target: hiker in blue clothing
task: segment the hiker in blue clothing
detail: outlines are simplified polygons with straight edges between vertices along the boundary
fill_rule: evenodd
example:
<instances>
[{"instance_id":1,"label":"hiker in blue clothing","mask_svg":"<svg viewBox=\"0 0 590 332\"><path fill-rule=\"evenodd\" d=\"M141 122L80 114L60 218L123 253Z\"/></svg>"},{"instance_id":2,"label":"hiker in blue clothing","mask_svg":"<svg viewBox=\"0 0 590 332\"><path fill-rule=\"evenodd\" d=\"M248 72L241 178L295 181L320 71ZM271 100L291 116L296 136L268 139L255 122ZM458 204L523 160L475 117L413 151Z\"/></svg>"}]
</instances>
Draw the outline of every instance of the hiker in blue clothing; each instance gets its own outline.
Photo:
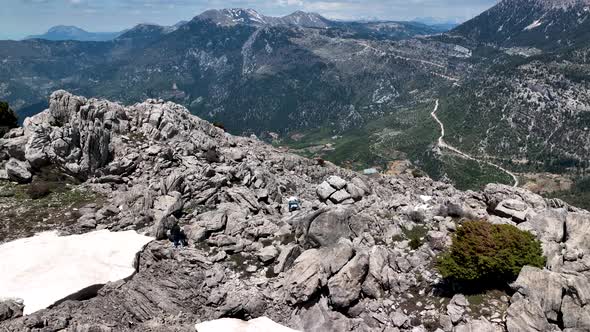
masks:
<instances>
[{"instance_id":1,"label":"hiker in blue clothing","mask_svg":"<svg viewBox=\"0 0 590 332\"><path fill-rule=\"evenodd\" d=\"M299 199L300 198L292 196L294 197L289 198L288 203L289 212L294 212L292 211L300 210L301 206L300 206L301 204Z\"/></svg>"}]
</instances>

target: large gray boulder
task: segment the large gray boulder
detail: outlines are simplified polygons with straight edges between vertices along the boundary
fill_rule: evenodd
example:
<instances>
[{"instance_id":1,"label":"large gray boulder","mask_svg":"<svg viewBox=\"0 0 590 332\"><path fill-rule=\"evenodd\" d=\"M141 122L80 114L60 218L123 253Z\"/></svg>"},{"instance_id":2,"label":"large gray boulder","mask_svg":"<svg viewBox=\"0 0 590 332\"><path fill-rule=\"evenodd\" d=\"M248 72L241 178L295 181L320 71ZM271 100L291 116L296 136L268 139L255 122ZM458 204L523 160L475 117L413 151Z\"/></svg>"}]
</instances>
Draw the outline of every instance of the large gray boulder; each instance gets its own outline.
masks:
<instances>
[{"instance_id":1,"label":"large gray boulder","mask_svg":"<svg viewBox=\"0 0 590 332\"><path fill-rule=\"evenodd\" d=\"M168 195L164 195L157 198L154 203L153 212L154 218L153 235L156 239L161 240L167 238L166 231L172 227L174 222L172 215L182 209L183 205L182 195L177 192L172 192Z\"/></svg>"},{"instance_id":2,"label":"large gray boulder","mask_svg":"<svg viewBox=\"0 0 590 332\"><path fill-rule=\"evenodd\" d=\"M279 274L292 266L296 258L301 254L302 250L300 246L296 244L288 244L280 249L280 253L276 260L276 263L273 269L275 274Z\"/></svg>"},{"instance_id":3,"label":"large gray boulder","mask_svg":"<svg viewBox=\"0 0 590 332\"><path fill-rule=\"evenodd\" d=\"M528 206L535 210L541 210L547 208L547 203L544 198L525 189L499 184L488 184L484 189L484 196L489 208L495 209L502 201L510 199L522 201Z\"/></svg>"},{"instance_id":4,"label":"large gray boulder","mask_svg":"<svg viewBox=\"0 0 590 332\"><path fill-rule=\"evenodd\" d=\"M328 287L330 295L330 301L333 306L339 308L346 308L359 298L361 291L361 287L368 270L369 258L366 253L357 253L354 258L349 261L341 270L328 281Z\"/></svg>"},{"instance_id":5,"label":"large gray boulder","mask_svg":"<svg viewBox=\"0 0 590 332\"><path fill-rule=\"evenodd\" d=\"M13 318L19 317L23 315L23 310L24 306L22 302L18 302L14 300L3 300L5 301L0 300L0 322L6 320Z\"/></svg>"},{"instance_id":6,"label":"large gray boulder","mask_svg":"<svg viewBox=\"0 0 590 332\"><path fill-rule=\"evenodd\" d=\"M532 226L538 237L544 242L549 241L560 243L564 241L565 231L565 222L568 214L565 209L547 209L540 212L530 215L529 222Z\"/></svg>"},{"instance_id":7,"label":"large gray boulder","mask_svg":"<svg viewBox=\"0 0 590 332\"><path fill-rule=\"evenodd\" d=\"M14 158L20 160L25 160L25 148L28 138L25 136L20 136L10 139L0 139L0 155L0 161L2 158L2 153L6 153L6 157Z\"/></svg>"},{"instance_id":8,"label":"large gray boulder","mask_svg":"<svg viewBox=\"0 0 590 332\"><path fill-rule=\"evenodd\" d=\"M565 221L566 225L567 239L566 243L568 247L573 248L578 248L590 253L590 216L585 213L569 213Z\"/></svg>"},{"instance_id":9,"label":"large gray boulder","mask_svg":"<svg viewBox=\"0 0 590 332\"><path fill-rule=\"evenodd\" d=\"M549 319L553 321L557 321L560 311L562 298L562 294L564 289L564 281L561 276L557 273L529 266L525 266L521 271L516 281L510 286L515 290L524 296L530 301L540 306L543 310L544 315Z\"/></svg>"},{"instance_id":10,"label":"large gray boulder","mask_svg":"<svg viewBox=\"0 0 590 332\"><path fill-rule=\"evenodd\" d=\"M516 222L522 222L526 221L526 218L529 211L528 205L521 200L513 199L505 199L498 204L495 209L495 213L503 217L507 217L511 218Z\"/></svg>"},{"instance_id":11,"label":"large gray boulder","mask_svg":"<svg viewBox=\"0 0 590 332\"><path fill-rule=\"evenodd\" d=\"M543 332L548 331L550 327L542 307L534 301L529 300L525 298L522 298L515 302L508 308L506 324L508 332Z\"/></svg>"},{"instance_id":12,"label":"large gray boulder","mask_svg":"<svg viewBox=\"0 0 590 332\"><path fill-rule=\"evenodd\" d=\"M353 210L343 207L337 206L321 214L311 222L307 230L307 234L305 236L305 242L311 245L320 247L333 245L338 242L340 238L350 238L352 233L349 224L349 220L353 214Z\"/></svg>"},{"instance_id":13,"label":"large gray boulder","mask_svg":"<svg viewBox=\"0 0 590 332\"><path fill-rule=\"evenodd\" d=\"M14 181L20 183L27 183L31 182L32 178L31 168L30 164L26 161L22 161L12 158L5 164L5 169L9 180Z\"/></svg>"},{"instance_id":14,"label":"large gray boulder","mask_svg":"<svg viewBox=\"0 0 590 332\"><path fill-rule=\"evenodd\" d=\"M455 324L462 320L467 307L468 307L469 303L463 294L457 294L453 296L450 302L447 306L447 313L451 319L454 324Z\"/></svg>"},{"instance_id":15,"label":"large gray boulder","mask_svg":"<svg viewBox=\"0 0 590 332\"><path fill-rule=\"evenodd\" d=\"M25 147L25 158L34 168L39 168L45 165L49 162L50 158L49 154L55 155L57 157L62 157L67 158L73 151L76 156L79 151L72 145L72 140L66 138L60 133L58 138L57 138L52 141L50 132L44 127L31 128L32 133L27 137L28 141ZM74 161L72 157L68 162ZM51 150L48 154L47 150ZM52 148L56 150L51 151Z\"/></svg>"},{"instance_id":16,"label":"large gray boulder","mask_svg":"<svg viewBox=\"0 0 590 332\"><path fill-rule=\"evenodd\" d=\"M353 200L358 201L362 199L366 193L365 190L351 182L346 184L346 191L348 192L350 196Z\"/></svg>"},{"instance_id":17,"label":"large gray boulder","mask_svg":"<svg viewBox=\"0 0 590 332\"><path fill-rule=\"evenodd\" d=\"M590 303L590 282L587 276L583 274L571 274L561 274L565 282L567 290L567 293L576 294L576 297L580 304L584 306Z\"/></svg>"},{"instance_id":18,"label":"large gray boulder","mask_svg":"<svg viewBox=\"0 0 590 332\"><path fill-rule=\"evenodd\" d=\"M521 228L526 225L526 229L532 232L542 243L543 254L547 259L547 267L554 271L559 271L563 265L563 249L562 244L565 240L566 235L565 230L565 224L568 213L565 209L548 209L540 211L536 213L529 213L527 217L529 221L518 226Z\"/></svg>"},{"instance_id":19,"label":"large gray boulder","mask_svg":"<svg viewBox=\"0 0 590 332\"><path fill-rule=\"evenodd\" d=\"M351 196L345 189L341 189L332 194L329 199L334 203L337 204L341 203L351 198Z\"/></svg>"},{"instance_id":20,"label":"large gray boulder","mask_svg":"<svg viewBox=\"0 0 590 332\"><path fill-rule=\"evenodd\" d=\"M327 181L324 181L317 187L316 192L321 201L325 201L334 193L338 190L336 189L330 185Z\"/></svg>"},{"instance_id":21,"label":"large gray boulder","mask_svg":"<svg viewBox=\"0 0 590 332\"><path fill-rule=\"evenodd\" d=\"M326 181L333 187L337 190L343 189L347 185L347 181L338 176L330 176Z\"/></svg>"},{"instance_id":22,"label":"large gray boulder","mask_svg":"<svg viewBox=\"0 0 590 332\"><path fill-rule=\"evenodd\" d=\"M562 315L563 324L564 328L569 329L574 329L577 331L590 331L590 305L583 306L580 302L569 295L566 295L563 300L561 309L563 316Z\"/></svg>"},{"instance_id":23,"label":"large gray boulder","mask_svg":"<svg viewBox=\"0 0 590 332\"><path fill-rule=\"evenodd\" d=\"M311 306L304 306L299 310L297 315L292 319L294 326L298 327L301 331L310 332L333 332L352 331L352 321L339 312L331 310L325 297L321 297L316 303Z\"/></svg>"},{"instance_id":24,"label":"large gray boulder","mask_svg":"<svg viewBox=\"0 0 590 332\"><path fill-rule=\"evenodd\" d=\"M369 267L367 276L362 286L363 293L374 298L382 298L385 292L395 288L398 284L398 275L392 266L395 266L395 258L385 247L379 246L373 246L369 252Z\"/></svg>"},{"instance_id":25,"label":"large gray boulder","mask_svg":"<svg viewBox=\"0 0 590 332\"><path fill-rule=\"evenodd\" d=\"M322 287L326 286L330 277L338 272L353 257L354 253L352 245L349 241L342 240L336 245L328 248L316 249L310 249L304 252L295 260L294 265L288 272L284 282L284 286L286 290L287 301L294 304L306 302Z\"/></svg>"},{"instance_id":26,"label":"large gray boulder","mask_svg":"<svg viewBox=\"0 0 590 332\"><path fill-rule=\"evenodd\" d=\"M296 216L290 223L295 227L295 234L299 239L301 243L308 247L322 247L334 245L342 238L350 239L354 233L360 234L364 228L369 227L356 215L357 209L351 205L336 205L331 207L327 207L301 215Z\"/></svg>"},{"instance_id":27,"label":"large gray boulder","mask_svg":"<svg viewBox=\"0 0 590 332\"><path fill-rule=\"evenodd\" d=\"M258 259L262 262L266 264L272 262L279 254L278 250L273 246L267 246L260 250L257 254Z\"/></svg>"}]
</instances>

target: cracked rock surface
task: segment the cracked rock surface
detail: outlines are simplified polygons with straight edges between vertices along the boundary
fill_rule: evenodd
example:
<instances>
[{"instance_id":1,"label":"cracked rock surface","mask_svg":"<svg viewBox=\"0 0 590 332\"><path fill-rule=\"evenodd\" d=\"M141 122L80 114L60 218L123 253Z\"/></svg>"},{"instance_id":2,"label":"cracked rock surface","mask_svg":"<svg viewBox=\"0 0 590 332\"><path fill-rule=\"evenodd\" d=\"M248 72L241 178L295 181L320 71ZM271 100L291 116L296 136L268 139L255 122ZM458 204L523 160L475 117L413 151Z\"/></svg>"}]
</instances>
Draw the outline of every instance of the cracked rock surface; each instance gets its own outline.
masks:
<instances>
[{"instance_id":1,"label":"cracked rock surface","mask_svg":"<svg viewBox=\"0 0 590 332\"><path fill-rule=\"evenodd\" d=\"M481 192L462 192L445 183L404 175L397 177L377 175L369 177L336 166L285 153L254 138L232 136L172 103L152 100L126 107L106 100L88 99L59 90L51 95L49 109L25 121L24 129L10 131L0 142L0 168L7 171L17 165L28 165L32 183L48 165L82 182L77 186L100 194L104 202L80 210L78 220L59 229L64 234L86 233L103 228L112 232L137 231L156 238L139 255L137 272L130 279L105 284L94 297L66 301L24 317L18 302L0 302L0 329L10 331L194 331L197 323L223 318L252 319L265 316L283 326L302 331L583 331L589 327L590 214L557 200L548 200L522 189L490 184ZM548 262L545 269L524 268L510 293L487 294L478 302L460 294L445 294L440 291L441 277L433 266L438 254L447 248L458 225L467 218L514 225L530 231L541 240ZM424 230L416 249L411 249L406 230ZM301 198L301 210L288 212L287 201L292 195ZM180 233L186 234L186 248L174 248L171 241Z\"/></svg>"}]
</instances>

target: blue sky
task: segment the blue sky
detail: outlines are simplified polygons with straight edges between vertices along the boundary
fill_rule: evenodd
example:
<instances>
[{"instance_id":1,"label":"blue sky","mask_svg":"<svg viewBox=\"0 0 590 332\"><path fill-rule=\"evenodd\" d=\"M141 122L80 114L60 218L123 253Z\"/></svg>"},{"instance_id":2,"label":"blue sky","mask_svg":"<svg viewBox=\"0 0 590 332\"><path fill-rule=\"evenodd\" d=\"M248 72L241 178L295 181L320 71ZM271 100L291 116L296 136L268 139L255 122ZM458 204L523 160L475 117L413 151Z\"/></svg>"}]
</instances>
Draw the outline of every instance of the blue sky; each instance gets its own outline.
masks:
<instances>
[{"instance_id":1,"label":"blue sky","mask_svg":"<svg viewBox=\"0 0 590 332\"><path fill-rule=\"evenodd\" d=\"M206 9L238 7L253 8L266 15L284 15L296 10L313 11L331 18L342 19L376 18L402 20L411 20L417 17L431 17L459 21L464 21L480 13L493 5L496 0L1 0L2 4L0 12L0 39L17 39L32 34L39 34L56 25L75 25L90 31L119 31L139 23L155 23L169 26L181 20L188 20Z\"/></svg>"}]
</instances>

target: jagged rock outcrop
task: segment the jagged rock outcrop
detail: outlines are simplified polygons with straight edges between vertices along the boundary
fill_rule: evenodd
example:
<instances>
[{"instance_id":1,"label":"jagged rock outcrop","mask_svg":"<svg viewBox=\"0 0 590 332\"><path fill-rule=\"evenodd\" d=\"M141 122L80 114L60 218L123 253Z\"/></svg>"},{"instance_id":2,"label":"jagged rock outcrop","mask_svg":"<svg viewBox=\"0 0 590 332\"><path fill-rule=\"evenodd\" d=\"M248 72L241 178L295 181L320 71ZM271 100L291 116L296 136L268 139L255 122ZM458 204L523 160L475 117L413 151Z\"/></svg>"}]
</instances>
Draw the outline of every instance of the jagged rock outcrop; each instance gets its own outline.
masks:
<instances>
[{"instance_id":1,"label":"jagged rock outcrop","mask_svg":"<svg viewBox=\"0 0 590 332\"><path fill-rule=\"evenodd\" d=\"M0 168L7 170L15 163L29 165L30 179L34 184L48 166L83 182L78 186L102 194L100 202L75 210L78 220L61 228L64 233L83 233L98 229L143 231L159 240L150 243L139 255L137 273L130 279L105 285L90 299L68 300L24 318L13 310L0 325L0 329L11 331L51 331L66 329L76 331L194 331L195 323L222 318L250 319L265 316L280 324L300 331L421 331L441 329L445 331L545 331L549 329L585 328L589 303L588 272L590 213L548 200L522 189L490 184L483 192L460 192L448 184L408 175L364 177L355 172L280 151L253 138L236 137L194 116L177 104L153 100L126 107L103 100L88 99L60 91L51 95L49 110L25 121L24 129L11 131L0 142ZM513 224L538 236L549 259L545 270L525 268L513 286L515 293L511 300L492 299L482 304L470 303L460 294L449 300L440 296L441 277L434 267L437 255L448 247L452 236L463 219L479 219ZM296 195L302 202L300 211L288 212L287 198ZM422 233L410 243L408 232ZM188 246L175 249L172 243Z\"/></svg>"},{"instance_id":2,"label":"jagged rock outcrop","mask_svg":"<svg viewBox=\"0 0 590 332\"><path fill-rule=\"evenodd\" d=\"M30 164L26 161L22 161L12 158L5 164L5 171L8 179L20 183L27 183L31 181L32 177Z\"/></svg>"},{"instance_id":3,"label":"jagged rock outcrop","mask_svg":"<svg viewBox=\"0 0 590 332\"><path fill-rule=\"evenodd\" d=\"M0 300L0 322L6 320L13 318L21 317L23 314L23 305L20 301L16 300Z\"/></svg>"}]
</instances>

